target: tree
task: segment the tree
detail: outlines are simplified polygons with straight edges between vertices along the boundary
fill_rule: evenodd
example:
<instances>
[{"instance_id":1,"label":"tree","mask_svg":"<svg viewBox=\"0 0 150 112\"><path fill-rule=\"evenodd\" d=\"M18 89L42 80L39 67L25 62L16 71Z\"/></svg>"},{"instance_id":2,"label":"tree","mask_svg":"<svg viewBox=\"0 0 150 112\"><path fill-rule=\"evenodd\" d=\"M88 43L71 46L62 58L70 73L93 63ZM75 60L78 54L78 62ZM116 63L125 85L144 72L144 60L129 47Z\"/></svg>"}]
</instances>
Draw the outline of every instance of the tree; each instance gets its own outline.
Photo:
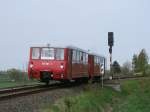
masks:
<instances>
[{"instance_id":1,"label":"tree","mask_svg":"<svg viewBox=\"0 0 150 112\"><path fill-rule=\"evenodd\" d=\"M144 74L144 76L148 67L148 56L145 50L143 49L142 49L138 57L138 70Z\"/></svg>"},{"instance_id":2,"label":"tree","mask_svg":"<svg viewBox=\"0 0 150 112\"><path fill-rule=\"evenodd\" d=\"M15 69L9 69L7 72L7 73L9 76L11 80L17 81L21 81L22 79L22 71Z\"/></svg>"},{"instance_id":3,"label":"tree","mask_svg":"<svg viewBox=\"0 0 150 112\"><path fill-rule=\"evenodd\" d=\"M121 69L119 63L116 61L114 61L112 66L112 70L114 74L117 74L121 72Z\"/></svg>"},{"instance_id":4,"label":"tree","mask_svg":"<svg viewBox=\"0 0 150 112\"><path fill-rule=\"evenodd\" d=\"M131 63L127 61L128 62L125 62L121 68L121 71L123 75L127 75L131 74L132 68L132 64Z\"/></svg>"},{"instance_id":5,"label":"tree","mask_svg":"<svg viewBox=\"0 0 150 112\"><path fill-rule=\"evenodd\" d=\"M141 74L145 75L148 68L148 56L145 50L146 49L142 49L140 53L138 54L140 55L134 55L132 60L133 68L134 72L137 73L143 73Z\"/></svg>"},{"instance_id":6,"label":"tree","mask_svg":"<svg viewBox=\"0 0 150 112\"><path fill-rule=\"evenodd\" d=\"M138 71L138 57L135 53L133 56L132 62L132 66L135 73L136 72Z\"/></svg>"},{"instance_id":7,"label":"tree","mask_svg":"<svg viewBox=\"0 0 150 112\"><path fill-rule=\"evenodd\" d=\"M146 74L150 74L150 65L148 65L146 72Z\"/></svg>"}]
</instances>

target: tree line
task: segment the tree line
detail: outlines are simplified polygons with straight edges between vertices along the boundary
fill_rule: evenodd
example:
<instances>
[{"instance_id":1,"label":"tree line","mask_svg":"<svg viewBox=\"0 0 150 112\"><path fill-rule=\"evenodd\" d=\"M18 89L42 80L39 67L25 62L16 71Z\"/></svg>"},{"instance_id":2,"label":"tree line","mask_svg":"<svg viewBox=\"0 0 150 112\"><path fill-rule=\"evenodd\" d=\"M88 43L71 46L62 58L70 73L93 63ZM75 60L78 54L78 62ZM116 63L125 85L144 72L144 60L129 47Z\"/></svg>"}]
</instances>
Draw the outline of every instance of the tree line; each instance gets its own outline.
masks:
<instances>
[{"instance_id":1,"label":"tree line","mask_svg":"<svg viewBox=\"0 0 150 112\"><path fill-rule=\"evenodd\" d=\"M14 82L28 81L28 78L27 73L21 70L20 70L13 68L11 69L6 70L8 71L0 71L0 82L7 82L5 81L11 82L9 81Z\"/></svg>"},{"instance_id":2,"label":"tree line","mask_svg":"<svg viewBox=\"0 0 150 112\"><path fill-rule=\"evenodd\" d=\"M112 66L112 70L113 74L117 74L128 75L150 75L150 67L148 54L147 54L145 49L143 49L139 52L141 53L135 54L134 54L131 62L125 62L121 67L120 64L116 61L114 61Z\"/></svg>"}]
</instances>

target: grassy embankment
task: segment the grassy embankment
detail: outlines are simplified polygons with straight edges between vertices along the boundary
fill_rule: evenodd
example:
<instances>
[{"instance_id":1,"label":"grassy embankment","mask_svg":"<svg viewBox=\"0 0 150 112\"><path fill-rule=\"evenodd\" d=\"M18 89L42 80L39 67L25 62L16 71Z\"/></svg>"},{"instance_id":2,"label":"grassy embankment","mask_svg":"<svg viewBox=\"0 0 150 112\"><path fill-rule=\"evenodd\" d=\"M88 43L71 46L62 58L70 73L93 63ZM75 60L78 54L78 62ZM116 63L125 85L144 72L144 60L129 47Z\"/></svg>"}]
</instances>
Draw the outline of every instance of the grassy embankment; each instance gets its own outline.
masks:
<instances>
[{"instance_id":1,"label":"grassy embankment","mask_svg":"<svg viewBox=\"0 0 150 112\"><path fill-rule=\"evenodd\" d=\"M78 96L72 97L68 97L61 99L58 101L48 109L46 109L42 112L149 112L150 110L150 78L138 80L133 80L123 81L121 84L122 91L120 92L118 92L108 87L102 88L104 89L96 88L90 88Z\"/></svg>"}]
</instances>

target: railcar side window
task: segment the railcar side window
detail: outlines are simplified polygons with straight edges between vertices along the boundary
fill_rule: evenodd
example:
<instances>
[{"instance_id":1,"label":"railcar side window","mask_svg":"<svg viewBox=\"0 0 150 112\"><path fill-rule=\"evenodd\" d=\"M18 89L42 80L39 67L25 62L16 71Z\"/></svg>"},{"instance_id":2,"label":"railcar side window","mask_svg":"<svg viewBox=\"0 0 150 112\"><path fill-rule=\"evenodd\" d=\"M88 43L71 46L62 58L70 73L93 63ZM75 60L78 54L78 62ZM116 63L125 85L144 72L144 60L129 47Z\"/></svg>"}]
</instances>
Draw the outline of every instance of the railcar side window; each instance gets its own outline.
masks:
<instances>
[{"instance_id":1,"label":"railcar side window","mask_svg":"<svg viewBox=\"0 0 150 112\"><path fill-rule=\"evenodd\" d=\"M100 63L99 58L98 56L97 58L97 64L99 64Z\"/></svg>"},{"instance_id":2,"label":"railcar side window","mask_svg":"<svg viewBox=\"0 0 150 112\"><path fill-rule=\"evenodd\" d=\"M83 62L83 54L80 50L80 63Z\"/></svg>"},{"instance_id":3,"label":"railcar side window","mask_svg":"<svg viewBox=\"0 0 150 112\"><path fill-rule=\"evenodd\" d=\"M40 55L40 48L32 48L32 59L39 59Z\"/></svg>"},{"instance_id":4,"label":"railcar side window","mask_svg":"<svg viewBox=\"0 0 150 112\"><path fill-rule=\"evenodd\" d=\"M80 60L80 53L81 52L77 51L77 61L79 64Z\"/></svg>"},{"instance_id":5,"label":"railcar side window","mask_svg":"<svg viewBox=\"0 0 150 112\"><path fill-rule=\"evenodd\" d=\"M101 65L104 65L105 63L105 58L101 58L100 61Z\"/></svg>"},{"instance_id":6,"label":"railcar side window","mask_svg":"<svg viewBox=\"0 0 150 112\"><path fill-rule=\"evenodd\" d=\"M64 49L58 48L56 48L56 56L55 54L56 60L64 60Z\"/></svg>"},{"instance_id":7,"label":"railcar side window","mask_svg":"<svg viewBox=\"0 0 150 112\"><path fill-rule=\"evenodd\" d=\"M86 53L83 53L83 62L85 65L86 61Z\"/></svg>"},{"instance_id":8,"label":"railcar side window","mask_svg":"<svg viewBox=\"0 0 150 112\"><path fill-rule=\"evenodd\" d=\"M98 64L98 57L96 57L96 64Z\"/></svg>"},{"instance_id":9,"label":"railcar side window","mask_svg":"<svg viewBox=\"0 0 150 112\"><path fill-rule=\"evenodd\" d=\"M88 54L86 52L86 65L88 62Z\"/></svg>"},{"instance_id":10,"label":"railcar side window","mask_svg":"<svg viewBox=\"0 0 150 112\"><path fill-rule=\"evenodd\" d=\"M94 56L94 64L98 63L97 62L96 56Z\"/></svg>"},{"instance_id":11,"label":"railcar side window","mask_svg":"<svg viewBox=\"0 0 150 112\"><path fill-rule=\"evenodd\" d=\"M42 48L41 55L41 59L47 59L54 60L54 48Z\"/></svg>"},{"instance_id":12,"label":"railcar side window","mask_svg":"<svg viewBox=\"0 0 150 112\"><path fill-rule=\"evenodd\" d=\"M94 57L94 63L95 65L99 65L100 61L99 63L99 57L95 56Z\"/></svg>"},{"instance_id":13,"label":"railcar side window","mask_svg":"<svg viewBox=\"0 0 150 112\"><path fill-rule=\"evenodd\" d=\"M100 63L104 63L104 58L100 58Z\"/></svg>"},{"instance_id":14,"label":"railcar side window","mask_svg":"<svg viewBox=\"0 0 150 112\"><path fill-rule=\"evenodd\" d=\"M76 57L77 53L76 50L73 50L73 57L72 61L75 62L76 62L77 58L76 60L77 55Z\"/></svg>"}]
</instances>

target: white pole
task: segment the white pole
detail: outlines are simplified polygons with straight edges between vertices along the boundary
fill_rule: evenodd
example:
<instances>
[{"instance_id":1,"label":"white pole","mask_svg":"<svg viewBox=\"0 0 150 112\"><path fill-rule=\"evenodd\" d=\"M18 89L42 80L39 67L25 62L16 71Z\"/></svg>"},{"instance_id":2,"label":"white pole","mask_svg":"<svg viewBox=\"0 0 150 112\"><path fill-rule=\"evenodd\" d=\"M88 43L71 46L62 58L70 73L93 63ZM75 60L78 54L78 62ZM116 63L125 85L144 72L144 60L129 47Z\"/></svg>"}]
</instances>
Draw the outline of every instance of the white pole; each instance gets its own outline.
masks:
<instances>
[{"instance_id":1,"label":"white pole","mask_svg":"<svg viewBox=\"0 0 150 112\"><path fill-rule=\"evenodd\" d=\"M102 66L100 62L100 73L102 76L101 81L102 89L104 84L103 83L103 77ZM104 66L104 65L103 64L103 66ZM104 71L104 68L103 69Z\"/></svg>"},{"instance_id":2,"label":"white pole","mask_svg":"<svg viewBox=\"0 0 150 112\"><path fill-rule=\"evenodd\" d=\"M103 73L102 75L102 89L103 87Z\"/></svg>"}]
</instances>

